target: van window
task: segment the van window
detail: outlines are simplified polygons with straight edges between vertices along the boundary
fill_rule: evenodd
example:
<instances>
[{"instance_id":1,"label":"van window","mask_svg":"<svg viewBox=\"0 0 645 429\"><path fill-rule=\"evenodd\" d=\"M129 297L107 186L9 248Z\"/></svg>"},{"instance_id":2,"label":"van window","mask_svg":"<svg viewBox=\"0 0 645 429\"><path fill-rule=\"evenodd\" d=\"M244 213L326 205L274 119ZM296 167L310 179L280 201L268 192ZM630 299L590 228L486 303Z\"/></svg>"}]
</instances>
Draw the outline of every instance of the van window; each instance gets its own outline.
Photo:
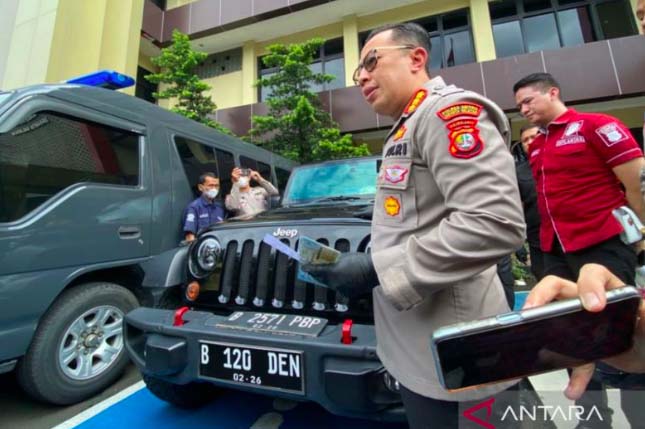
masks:
<instances>
[{"instance_id":1,"label":"van window","mask_svg":"<svg viewBox=\"0 0 645 429\"><path fill-rule=\"evenodd\" d=\"M245 156L240 156L240 164L241 168L249 168L253 170L258 171L258 168L257 161L253 159L249 158Z\"/></svg>"},{"instance_id":2,"label":"van window","mask_svg":"<svg viewBox=\"0 0 645 429\"><path fill-rule=\"evenodd\" d=\"M221 172L220 181L220 194L224 196L230 193L231 185L231 173L235 166L235 162L233 154L229 152L219 149L215 149L217 156L219 171Z\"/></svg>"},{"instance_id":3,"label":"van window","mask_svg":"<svg viewBox=\"0 0 645 429\"><path fill-rule=\"evenodd\" d=\"M281 195L284 195L284 191L286 187L290 174L290 172L286 170L279 168L276 167L275 170L277 178L278 185L277 186L279 190Z\"/></svg>"},{"instance_id":4,"label":"van window","mask_svg":"<svg viewBox=\"0 0 645 429\"><path fill-rule=\"evenodd\" d=\"M62 190L77 183L89 182L115 185L138 186L140 170L139 149L139 136L133 133L84 120L47 112L41 112L30 117L10 131L0 134L0 222L8 222L16 220L33 210Z\"/></svg>"},{"instance_id":5,"label":"van window","mask_svg":"<svg viewBox=\"0 0 645 429\"><path fill-rule=\"evenodd\" d=\"M261 162L258 162L258 170L257 170L263 178L273 183L271 171L271 166Z\"/></svg>"},{"instance_id":6,"label":"van window","mask_svg":"<svg viewBox=\"0 0 645 429\"><path fill-rule=\"evenodd\" d=\"M176 148L181 160L185 175L196 199L200 195L197 186L200 175L209 172L213 173L218 177L220 177L216 158L212 147L181 136L175 136L174 139Z\"/></svg>"}]
</instances>

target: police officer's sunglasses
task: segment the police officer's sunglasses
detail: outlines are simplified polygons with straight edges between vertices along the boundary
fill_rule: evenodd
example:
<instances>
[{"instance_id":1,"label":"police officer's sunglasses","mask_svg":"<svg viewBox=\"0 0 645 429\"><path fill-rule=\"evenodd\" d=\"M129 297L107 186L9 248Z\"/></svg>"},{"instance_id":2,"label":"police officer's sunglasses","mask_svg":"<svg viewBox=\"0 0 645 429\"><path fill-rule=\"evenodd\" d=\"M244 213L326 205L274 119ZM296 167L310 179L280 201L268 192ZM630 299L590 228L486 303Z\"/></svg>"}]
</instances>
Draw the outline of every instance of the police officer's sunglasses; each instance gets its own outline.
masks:
<instances>
[{"instance_id":1,"label":"police officer's sunglasses","mask_svg":"<svg viewBox=\"0 0 645 429\"><path fill-rule=\"evenodd\" d=\"M376 47L370 50L366 55L362 62L361 61L353 74L353 81L357 86L359 82L359 77L362 69L364 69L368 72L372 72L376 67L379 59L378 52L379 50L394 49L413 49L417 46L409 45L396 45L393 46Z\"/></svg>"}]
</instances>

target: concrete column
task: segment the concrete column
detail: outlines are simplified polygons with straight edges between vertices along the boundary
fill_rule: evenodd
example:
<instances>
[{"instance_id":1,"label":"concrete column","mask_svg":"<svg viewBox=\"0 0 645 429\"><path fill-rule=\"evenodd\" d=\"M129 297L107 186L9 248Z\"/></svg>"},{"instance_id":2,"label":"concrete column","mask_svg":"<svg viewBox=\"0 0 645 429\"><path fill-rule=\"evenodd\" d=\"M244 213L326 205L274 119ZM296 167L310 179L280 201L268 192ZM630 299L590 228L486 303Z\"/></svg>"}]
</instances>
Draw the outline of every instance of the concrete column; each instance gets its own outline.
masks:
<instances>
[{"instance_id":1,"label":"concrete column","mask_svg":"<svg viewBox=\"0 0 645 429\"><path fill-rule=\"evenodd\" d=\"M2 16L0 20L3 35L0 39L0 65L2 69L0 85L4 90L45 82L55 22L58 12L58 0L28 0L16 1L10 0L6 2L1 2Z\"/></svg>"},{"instance_id":2,"label":"concrete column","mask_svg":"<svg viewBox=\"0 0 645 429\"><path fill-rule=\"evenodd\" d=\"M82 0L59 0L46 76L47 82L56 82L87 73L103 69L110 69L136 77L143 10L143 2L136 0L94 0L90 2ZM134 88L129 88L124 91L134 95Z\"/></svg>"},{"instance_id":3,"label":"concrete column","mask_svg":"<svg viewBox=\"0 0 645 429\"><path fill-rule=\"evenodd\" d=\"M354 71L357 67L359 62L359 53L358 26L356 16L352 15L353 16L347 16L343 18L343 44L345 64L345 86L353 86L354 84L352 77Z\"/></svg>"},{"instance_id":4,"label":"concrete column","mask_svg":"<svg viewBox=\"0 0 645 429\"><path fill-rule=\"evenodd\" d=\"M472 31L475 47L476 57L478 62L488 61L496 59L496 54L489 9L487 0L470 0L470 8Z\"/></svg>"},{"instance_id":5,"label":"concrete column","mask_svg":"<svg viewBox=\"0 0 645 429\"><path fill-rule=\"evenodd\" d=\"M258 77L257 62L256 49L256 45L254 41L249 41L244 43L242 57L242 104L252 104L257 103L257 88L254 84Z\"/></svg>"},{"instance_id":6,"label":"concrete column","mask_svg":"<svg viewBox=\"0 0 645 429\"><path fill-rule=\"evenodd\" d=\"M97 69L112 69L130 76L136 79L139 53L144 2L136 0L109 0L106 7L101 45L101 52ZM135 91L134 86L124 91L133 95Z\"/></svg>"}]
</instances>

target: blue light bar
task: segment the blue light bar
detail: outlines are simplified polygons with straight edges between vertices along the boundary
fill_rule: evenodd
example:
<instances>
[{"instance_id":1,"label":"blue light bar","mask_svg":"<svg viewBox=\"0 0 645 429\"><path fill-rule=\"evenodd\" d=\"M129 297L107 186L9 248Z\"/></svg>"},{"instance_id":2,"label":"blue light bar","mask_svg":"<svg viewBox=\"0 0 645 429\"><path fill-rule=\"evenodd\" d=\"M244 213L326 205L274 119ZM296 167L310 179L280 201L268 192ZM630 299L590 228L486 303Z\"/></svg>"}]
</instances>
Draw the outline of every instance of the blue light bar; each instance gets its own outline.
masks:
<instances>
[{"instance_id":1,"label":"blue light bar","mask_svg":"<svg viewBox=\"0 0 645 429\"><path fill-rule=\"evenodd\" d=\"M73 84L79 84L100 87L108 89L120 89L132 86L135 82L132 77L110 70L104 70L95 72L80 76L66 81L66 83Z\"/></svg>"}]
</instances>

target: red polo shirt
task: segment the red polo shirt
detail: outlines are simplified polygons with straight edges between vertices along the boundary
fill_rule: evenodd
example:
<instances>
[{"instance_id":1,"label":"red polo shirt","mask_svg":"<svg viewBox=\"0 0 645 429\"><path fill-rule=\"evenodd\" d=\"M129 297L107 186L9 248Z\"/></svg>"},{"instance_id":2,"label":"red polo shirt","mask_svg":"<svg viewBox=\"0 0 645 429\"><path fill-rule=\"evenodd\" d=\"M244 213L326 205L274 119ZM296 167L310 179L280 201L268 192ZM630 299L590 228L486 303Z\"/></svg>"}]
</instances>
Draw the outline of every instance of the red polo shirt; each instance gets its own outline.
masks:
<instances>
[{"instance_id":1,"label":"red polo shirt","mask_svg":"<svg viewBox=\"0 0 645 429\"><path fill-rule=\"evenodd\" d=\"M602 114L580 113L570 108L539 134L529 147L529 160L536 182L539 209L541 220L540 239L542 251L551 251L555 236L559 240L565 252L574 252L604 241L622 232L622 228L612 215L612 210L628 203L622 185L613 172L612 168L644 155L628 129L614 117Z\"/></svg>"}]
</instances>

